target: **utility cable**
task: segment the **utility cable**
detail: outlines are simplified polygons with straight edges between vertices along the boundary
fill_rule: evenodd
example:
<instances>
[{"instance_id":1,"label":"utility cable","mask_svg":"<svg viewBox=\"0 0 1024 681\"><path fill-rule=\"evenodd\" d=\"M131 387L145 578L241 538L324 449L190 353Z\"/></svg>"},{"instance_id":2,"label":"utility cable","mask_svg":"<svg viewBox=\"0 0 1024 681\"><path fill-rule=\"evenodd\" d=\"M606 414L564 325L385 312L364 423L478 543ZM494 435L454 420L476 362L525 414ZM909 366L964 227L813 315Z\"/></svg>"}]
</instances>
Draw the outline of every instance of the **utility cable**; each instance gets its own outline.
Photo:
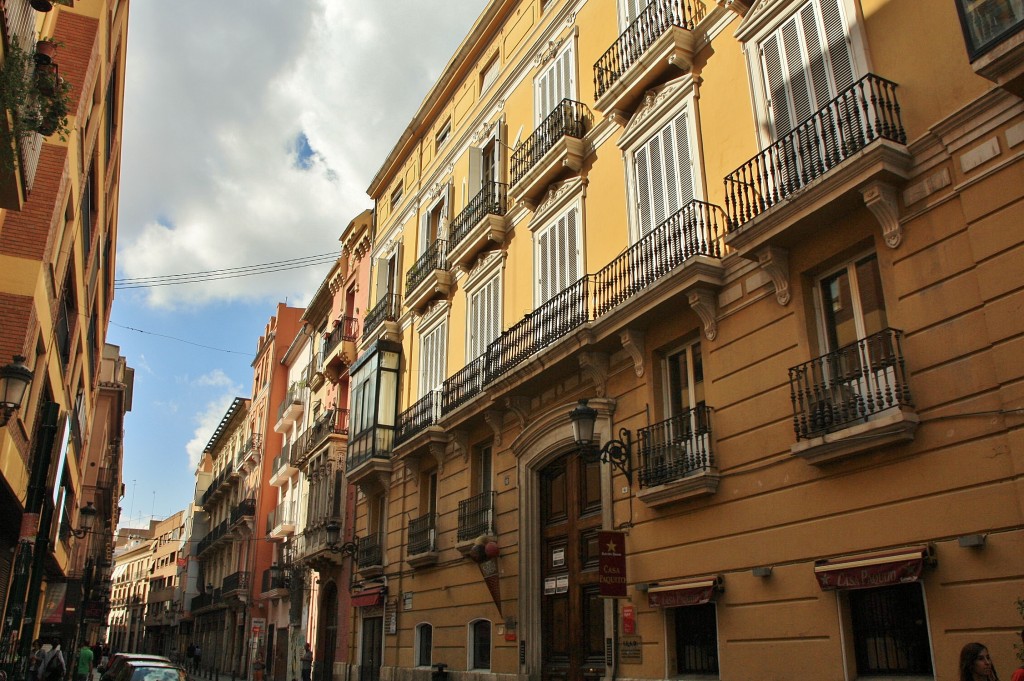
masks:
<instances>
[{"instance_id":1,"label":"utility cable","mask_svg":"<svg viewBox=\"0 0 1024 681\"><path fill-rule=\"evenodd\" d=\"M339 256L334 253L233 268L187 273L115 280L114 289L120 290L205 282L279 272L333 263Z\"/></svg>"},{"instance_id":2,"label":"utility cable","mask_svg":"<svg viewBox=\"0 0 1024 681\"><path fill-rule=\"evenodd\" d=\"M124 329L147 335L168 339L206 349L251 357L253 353L220 348L215 347L168 335L119 324L110 319L109 324Z\"/></svg>"}]
</instances>

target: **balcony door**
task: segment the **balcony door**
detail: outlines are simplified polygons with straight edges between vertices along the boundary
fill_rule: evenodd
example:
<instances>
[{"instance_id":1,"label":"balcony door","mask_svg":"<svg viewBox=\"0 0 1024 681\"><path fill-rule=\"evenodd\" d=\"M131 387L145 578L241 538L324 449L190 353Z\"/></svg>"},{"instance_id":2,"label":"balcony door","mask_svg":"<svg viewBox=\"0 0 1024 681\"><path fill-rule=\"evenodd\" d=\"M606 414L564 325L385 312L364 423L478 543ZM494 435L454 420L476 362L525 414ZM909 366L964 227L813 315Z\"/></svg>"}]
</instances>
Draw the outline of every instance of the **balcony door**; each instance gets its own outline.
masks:
<instances>
[{"instance_id":1,"label":"balcony door","mask_svg":"<svg viewBox=\"0 0 1024 681\"><path fill-rule=\"evenodd\" d=\"M895 352L888 334L882 333L888 323L878 262L876 255L872 254L846 264L822 278L819 283L820 313L822 331L828 356L825 368L830 388L825 398L843 405L850 405L861 415L876 411L867 407L883 397L879 392L896 385L895 366Z\"/></svg>"},{"instance_id":2,"label":"balcony door","mask_svg":"<svg viewBox=\"0 0 1024 681\"><path fill-rule=\"evenodd\" d=\"M380 681L380 673L382 662L383 628L383 617L378 615L373 617L364 617L362 621L362 631L359 681Z\"/></svg>"},{"instance_id":3,"label":"balcony door","mask_svg":"<svg viewBox=\"0 0 1024 681\"><path fill-rule=\"evenodd\" d=\"M571 38L548 66L544 68L535 80L535 98L536 120L538 124L544 121L555 109L558 104L564 99L576 100L575 52Z\"/></svg>"},{"instance_id":4,"label":"balcony door","mask_svg":"<svg viewBox=\"0 0 1024 681\"><path fill-rule=\"evenodd\" d=\"M653 0L619 0L620 16L620 30L624 31L633 23Z\"/></svg>"},{"instance_id":5,"label":"balcony door","mask_svg":"<svg viewBox=\"0 0 1024 681\"><path fill-rule=\"evenodd\" d=\"M666 435L671 445L663 449L664 460L653 459L650 463L656 468L662 467L666 470L691 470L690 461L697 453L709 451L702 349L700 339L684 345L668 355L665 361L666 379L665 383L668 418Z\"/></svg>"},{"instance_id":6,"label":"balcony door","mask_svg":"<svg viewBox=\"0 0 1024 681\"><path fill-rule=\"evenodd\" d=\"M599 595L597 534L601 526L601 467L599 463L585 464L580 457L568 455L551 464L540 472L541 490L541 555L542 595L541 612L542 666L541 677L543 681L583 681L604 676L604 601Z\"/></svg>"}]
</instances>

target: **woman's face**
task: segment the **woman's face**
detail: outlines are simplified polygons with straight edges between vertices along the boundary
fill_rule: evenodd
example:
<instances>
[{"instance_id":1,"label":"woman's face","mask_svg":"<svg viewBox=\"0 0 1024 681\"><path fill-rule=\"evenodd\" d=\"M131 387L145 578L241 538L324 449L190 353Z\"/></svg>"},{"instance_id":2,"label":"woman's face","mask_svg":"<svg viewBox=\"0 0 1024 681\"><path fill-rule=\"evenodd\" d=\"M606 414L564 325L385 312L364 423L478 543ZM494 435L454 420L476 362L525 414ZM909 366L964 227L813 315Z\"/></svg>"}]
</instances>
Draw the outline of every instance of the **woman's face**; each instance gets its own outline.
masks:
<instances>
[{"instance_id":1,"label":"woman's face","mask_svg":"<svg viewBox=\"0 0 1024 681\"><path fill-rule=\"evenodd\" d=\"M983 648L978 654L975 659L972 670L975 679L989 679L992 675L993 664L988 650Z\"/></svg>"}]
</instances>

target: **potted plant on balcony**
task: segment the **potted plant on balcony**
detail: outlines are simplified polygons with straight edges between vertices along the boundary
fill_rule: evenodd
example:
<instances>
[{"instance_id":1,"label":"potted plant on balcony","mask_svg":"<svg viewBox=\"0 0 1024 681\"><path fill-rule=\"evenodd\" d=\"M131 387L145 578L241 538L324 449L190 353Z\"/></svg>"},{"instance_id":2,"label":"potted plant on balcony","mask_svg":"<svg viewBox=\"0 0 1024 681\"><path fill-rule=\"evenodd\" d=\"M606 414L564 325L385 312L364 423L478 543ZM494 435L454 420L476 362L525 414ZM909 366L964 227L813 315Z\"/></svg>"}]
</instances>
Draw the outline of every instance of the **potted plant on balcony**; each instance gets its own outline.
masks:
<instances>
[{"instance_id":1,"label":"potted plant on balcony","mask_svg":"<svg viewBox=\"0 0 1024 681\"><path fill-rule=\"evenodd\" d=\"M67 118L70 107L70 84L60 78L55 63L37 65L34 55L27 53L16 41L12 39L0 71L0 106L6 119L0 129L0 165L5 170L13 169L17 142L37 132L47 135L59 133L63 140L69 131L67 125Z\"/></svg>"},{"instance_id":2,"label":"potted plant on balcony","mask_svg":"<svg viewBox=\"0 0 1024 681\"><path fill-rule=\"evenodd\" d=\"M42 12L48 12L52 10L52 2L49 0L30 0L31 7L37 11Z\"/></svg>"},{"instance_id":3,"label":"potted plant on balcony","mask_svg":"<svg viewBox=\"0 0 1024 681\"><path fill-rule=\"evenodd\" d=\"M43 38L37 42L34 57L35 62L40 65L51 64L54 60L57 50L61 45L61 43L51 38Z\"/></svg>"}]
</instances>

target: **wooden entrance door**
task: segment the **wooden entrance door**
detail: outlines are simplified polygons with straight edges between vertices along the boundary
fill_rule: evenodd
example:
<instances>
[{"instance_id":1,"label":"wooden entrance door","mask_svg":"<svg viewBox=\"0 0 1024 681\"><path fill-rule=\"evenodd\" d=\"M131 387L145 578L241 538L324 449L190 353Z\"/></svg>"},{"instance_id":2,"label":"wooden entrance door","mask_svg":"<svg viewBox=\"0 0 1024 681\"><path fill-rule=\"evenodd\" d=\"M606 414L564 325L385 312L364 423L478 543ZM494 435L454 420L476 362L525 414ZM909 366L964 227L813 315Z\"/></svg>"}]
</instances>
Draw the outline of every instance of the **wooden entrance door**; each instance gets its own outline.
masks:
<instances>
[{"instance_id":1,"label":"wooden entrance door","mask_svg":"<svg viewBox=\"0 0 1024 681\"><path fill-rule=\"evenodd\" d=\"M364 617L362 621L361 657L360 662L360 681L379 681L382 656L383 617Z\"/></svg>"},{"instance_id":2,"label":"wooden entrance door","mask_svg":"<svg viewBox=\"0 0 1024 681\"><path fill-rule=\"evenodd\" d=\"M548 466L540 472L541 495L542 653L542 680L547 681L583 681L604 676L604 601L599 596L598 573L598 532L601 527L601 468L599 463L586 464L576 455L568 455Z\"/></svg>"}]
</instances>

